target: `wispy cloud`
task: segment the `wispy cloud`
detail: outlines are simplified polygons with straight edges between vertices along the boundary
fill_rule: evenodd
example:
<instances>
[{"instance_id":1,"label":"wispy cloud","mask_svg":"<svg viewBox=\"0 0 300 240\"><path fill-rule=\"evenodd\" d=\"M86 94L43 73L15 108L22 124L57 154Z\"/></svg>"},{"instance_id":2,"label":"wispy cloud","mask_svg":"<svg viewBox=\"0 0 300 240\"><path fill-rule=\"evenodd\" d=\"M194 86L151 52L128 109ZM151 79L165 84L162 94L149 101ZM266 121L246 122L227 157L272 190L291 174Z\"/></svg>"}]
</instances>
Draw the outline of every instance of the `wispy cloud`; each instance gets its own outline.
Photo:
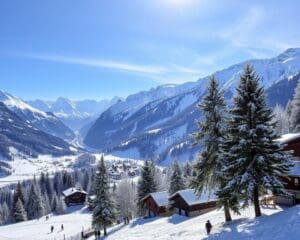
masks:
<instances>
[{"instance_id":1,"label":"wispy cloud","mask_svg":"<svg viewBox=\"0 0 300 240\"><path fill-rule=\"evenodd\" d=\"M77 57L73 57L61 55L41 54L24 54L21 56L29 59L53 62L65 64L73 64L92 67L100 68L104 68L111 69L117 71L124 71L139 74L146 75L151 78L151 77L157 81L161 81L161 83L175 83L187 81L187 79L190 79L192 75L195 81L203 72L195 68L192 68L175 64L170 64L161 66L130 63L121 61L100 59L101 58Z\"/></svg>"},{"instance_id":2,"label":"wispy cloud","mask_svg":"<svg viewBox=\"0 0 300 240\"><path fill-rule=\"evenodd\" d=\"M104 68L114 69L117 70L133 72L141 73L156 74L160 74L166 71L166 69L162 67L156 66L145 65L128 63L119 61L90 58L74 57L65 56L61 55L54 55L32 54L26 54L25 57L32 59L39 60L56 62L58 63L75 64L93 67Z\"/></svg>"}]
</instances>

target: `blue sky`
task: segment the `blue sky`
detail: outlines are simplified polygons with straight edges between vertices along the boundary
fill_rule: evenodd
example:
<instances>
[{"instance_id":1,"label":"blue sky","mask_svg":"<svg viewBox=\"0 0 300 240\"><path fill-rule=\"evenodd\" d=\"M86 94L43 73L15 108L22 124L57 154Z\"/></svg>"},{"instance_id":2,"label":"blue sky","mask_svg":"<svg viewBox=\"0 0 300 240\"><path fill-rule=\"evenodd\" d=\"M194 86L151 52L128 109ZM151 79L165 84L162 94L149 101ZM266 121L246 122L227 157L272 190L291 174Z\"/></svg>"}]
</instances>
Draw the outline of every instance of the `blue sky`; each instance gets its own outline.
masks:
<instances>
[{"instance_id":1,"label":"blue sky","mask_svg":"<svg viewBox=\"0 0 300 240\"><path fill-rule=\"evenodd\" d=\"M201 0L75 0L50 0L46 1L34 0L1 1L0 10L0 88L25 99L54 99L61 96L77 99L91 98L98 99L116 96L124 96L162 84L192 81L238 62L253 58L262 58L273 57L288 48L300 46L299 13L300 4L295 1L243 1Z\"/></svg>"}]
</instances>

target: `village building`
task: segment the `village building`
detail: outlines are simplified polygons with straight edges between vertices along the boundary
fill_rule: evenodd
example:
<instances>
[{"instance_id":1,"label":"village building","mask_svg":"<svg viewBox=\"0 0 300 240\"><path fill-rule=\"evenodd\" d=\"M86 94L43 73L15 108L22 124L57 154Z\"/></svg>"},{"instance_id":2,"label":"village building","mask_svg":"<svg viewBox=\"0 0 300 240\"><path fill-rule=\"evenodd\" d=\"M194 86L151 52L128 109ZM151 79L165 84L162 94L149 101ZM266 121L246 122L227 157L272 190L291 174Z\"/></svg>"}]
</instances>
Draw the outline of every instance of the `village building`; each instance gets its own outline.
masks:
<instances>
[{"instance_id":1,"label":"village building","mask_svg":"<svg viewBox=\"0 0 300 240\"><path fill-rule=\"evenodd\" d=\"M194 189L187 189L185 190L181 190L177 192L170 196L169 201L172 207L179 215L183 215L188 216L190 217L199 215L210 211L215 209L216 207L216 200L214 195L213 194L211 195L207 193L203 194L199 197L195 195Z\"/></svg>"},{"instance_id":2,"label":"village building","mask_svg":"<svg viewBox=\"0 0 300 240\"><path fill-rule=\"evenodd\" d=\"M64 197L64 200L67 206L75 205L84 204L86 199L87 193L85 191L78 189L74 187L70 188L69 188L63 191L62 193Z\"/></svg>"},{"instance_id":3,"label":"village building","mask_svg":"<svg viewBox=\"0 0 300 240\"><path fill-rule=\"evenodd\" d=\"M143 202L145 210L146 210L146 215L149 217L161 216L165 216L167 214L167 210L168 202L169 195L167 191L163 191L161 192L157 192L151 193L144 197L141 201Z\"/></svg>"},{"instance_id":4,"label":"village building","mask_svg":"<svg viewBox=\"0 0 300 240\"><path fill-rule=\"evenodd\" d=\"M297 134L285 134L280 138L276 140L285 147L283 149L290 152L292 156L291 159L294 164L294 165L286 176L282 176L281 179L283 183L284 186L290 194L289 196L278 196L274 197L274 202L277 204L292 205L299 204L300 202L300 133L295 133Z\"/></svg>"}]
</instances>

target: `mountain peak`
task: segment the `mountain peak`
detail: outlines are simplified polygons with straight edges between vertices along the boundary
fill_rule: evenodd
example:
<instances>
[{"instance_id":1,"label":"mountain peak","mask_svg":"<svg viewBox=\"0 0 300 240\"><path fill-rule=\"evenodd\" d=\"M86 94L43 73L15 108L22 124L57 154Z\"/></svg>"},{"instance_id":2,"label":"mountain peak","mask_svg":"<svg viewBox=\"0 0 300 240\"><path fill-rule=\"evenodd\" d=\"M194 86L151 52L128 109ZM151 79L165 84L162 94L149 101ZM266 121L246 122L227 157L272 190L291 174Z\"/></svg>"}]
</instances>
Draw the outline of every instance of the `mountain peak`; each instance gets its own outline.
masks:
<instances>
[{"instance_id":1,"label":"mountain peak","mask_svg":"<svg viewBox=\"0 0 300 240\"><path fill-rule=\"evenodd\" d=\"M282 53L278 55L278 57L279 61L283 61L289 59L289 58L300 57L300 48L289 48Z\"/></svg>"}]
</instances>

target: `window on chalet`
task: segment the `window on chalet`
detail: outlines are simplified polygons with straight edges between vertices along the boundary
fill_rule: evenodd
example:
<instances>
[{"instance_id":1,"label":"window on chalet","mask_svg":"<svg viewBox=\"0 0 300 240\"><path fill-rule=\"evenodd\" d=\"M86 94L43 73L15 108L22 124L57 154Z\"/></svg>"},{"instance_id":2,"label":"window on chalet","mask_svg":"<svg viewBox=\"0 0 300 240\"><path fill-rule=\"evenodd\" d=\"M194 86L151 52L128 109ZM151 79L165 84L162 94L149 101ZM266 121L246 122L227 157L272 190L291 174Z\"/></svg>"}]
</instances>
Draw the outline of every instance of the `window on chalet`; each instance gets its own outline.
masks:
<instances>
[{"instance_id":1,"label":"window on chalet","mask_svg":"<svg viewBox=\"0 0 300 240\"><path fill-rule=\"evenodd\" d=\"M299 184L299 179L298 178L294 178L294 185L298 186Z\"/></svg>"}]
</instances>

